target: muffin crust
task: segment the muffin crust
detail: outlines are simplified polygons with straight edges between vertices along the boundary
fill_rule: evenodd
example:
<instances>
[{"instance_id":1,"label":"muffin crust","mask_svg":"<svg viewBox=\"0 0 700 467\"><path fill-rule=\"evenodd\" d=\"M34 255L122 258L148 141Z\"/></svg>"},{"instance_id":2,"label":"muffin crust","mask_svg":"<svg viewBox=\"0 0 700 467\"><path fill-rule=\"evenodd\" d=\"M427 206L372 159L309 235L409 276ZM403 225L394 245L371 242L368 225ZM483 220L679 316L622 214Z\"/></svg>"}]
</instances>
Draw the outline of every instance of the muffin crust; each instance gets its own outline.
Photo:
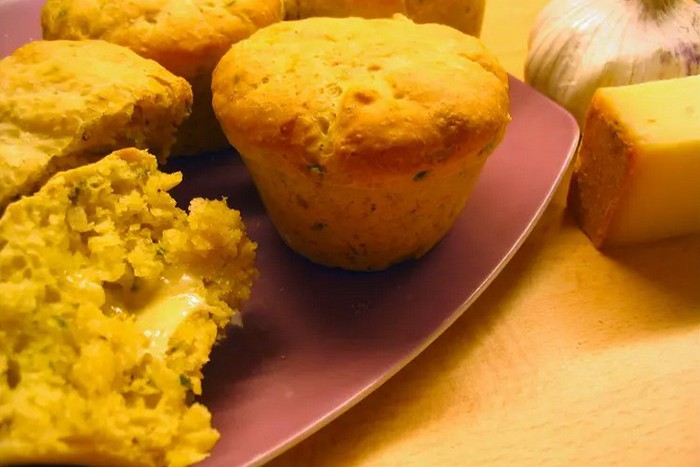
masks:
<instances>
[{"instance_id":1,"label":"muffin crust","mask_svg":"<svg viewBox=\"0 0 700 467\"><path fill-rule=\"evenodd\" d=\"M249 36L256 30L283 19L283 6L280 0L195 0L189 1L167 0L121 0L106 2L99 0L48 0L42 10L42 26L44 39L100 39L125 46L142 56L156 61L173 73L186 79L191 85L194 96L192 114L180 128L174 155L191 155L227 147L227 142L219 127L211 107L211 73L217 63L231 45Z\"/></svg>"},{"instance_id":2,"label":"muffin crust","mask_svg":"<svg viewBox=\"0 0 700 467\"><path fill-rule=\"evenodd\" d=\"M481 166L503 136L509 118L507 75L479 40L448 27L433 24L420 26L402 17L391 19L315 18L273 25L234 45L219 63L213 78L214 109L232 145L239 150L254 179L275 225L290 246L316 262L355 269L380 269L403 259L423 255L448 229L464 205Z\"/></svg>"}]
</instances>

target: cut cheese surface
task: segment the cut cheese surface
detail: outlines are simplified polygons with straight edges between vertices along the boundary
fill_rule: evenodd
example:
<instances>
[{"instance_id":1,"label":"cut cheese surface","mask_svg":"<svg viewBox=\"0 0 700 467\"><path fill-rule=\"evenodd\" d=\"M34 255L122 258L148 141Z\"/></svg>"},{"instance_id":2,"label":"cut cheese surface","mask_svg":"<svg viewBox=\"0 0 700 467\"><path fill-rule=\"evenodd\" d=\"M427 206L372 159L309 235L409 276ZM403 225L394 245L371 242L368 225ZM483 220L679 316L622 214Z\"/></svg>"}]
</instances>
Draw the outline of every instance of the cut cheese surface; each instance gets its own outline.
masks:
<instances>
[{"instance_id":1,"label":"cut cheese surface","mask_svg":"<svg viewBox=\"0 0 700 467\"><path fill-rule=\"evenodd\" d=\"M700 75L685 78L657 81L636 85L600 89L600 98L606 100L632 139L638 144L648 149L657 151L684 150L700 142Z\"/></svg>"},{"instance_id":2,"label":"cut cheese surface","mask_svg":"<svg viewBox=\"0 0 700 467\"><path fill-rule=\"evenodd\" d=\"M629 86L599 89L593 98L585 125L583 138L569 196L569 204L583 229L597 247L635 243L700 232L700 75Z\"/></svg>"}]
</instances>

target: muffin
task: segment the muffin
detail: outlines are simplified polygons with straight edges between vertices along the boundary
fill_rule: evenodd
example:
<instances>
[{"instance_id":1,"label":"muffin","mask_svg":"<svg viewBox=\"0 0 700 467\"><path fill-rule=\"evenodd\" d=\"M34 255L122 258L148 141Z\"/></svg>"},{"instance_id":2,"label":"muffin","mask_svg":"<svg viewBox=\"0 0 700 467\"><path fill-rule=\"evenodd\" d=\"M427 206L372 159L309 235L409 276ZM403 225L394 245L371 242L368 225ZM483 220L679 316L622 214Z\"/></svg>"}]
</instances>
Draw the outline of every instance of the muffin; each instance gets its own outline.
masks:
<instances>
[{"instance_id":1,"label":"muffin","mask_svg":"<svg viewBox=\"0 0 700 467\"><path fill-rule=\"evenodd\" d=\"M132 0L103 1L99 0L48 0L43 8L41 21L44 39L101 39L128 47L140 55L158 62L173 73L186 79L193 86L194 104L191 116L180 129L174 155L194 154L228 147L226 139L218 125L211 106L211 73L219 60L232 44L247 37L258 29L283 19L282 0L194 0L190 1L162 0L143 2Z\"/></svg>"},{"instance_id":2,"label":"muffin","mask_svg":"<svg viewBox=\"0 0 700 467\"><path fill-rule=\"evenodd\" d=\"M27 44L0 61L0 197L0 212L13 200L34 191L55 172L96 160L115 149L128 146L148 148L163 161L168 156L175 140L175 129L188 115L192 102L192 93L187 81L174 75L154 61L144 59L127 48L101 41L38 41Z\"/></svg>"},{"instance_id":3,"label":"muffin","mask_svg":"<svg viewBox=\"0 0 700 467\"><path fill-rule=\"evenodd\" d=\"M286 19L294 20L312 17L342 17L357 16L367 18L377 18L390 17L394 14L403 14L418 23L436 23L450 26L470 35L479 36L483 20L485 5L485 0L285 0L285 7Z\"/></svg>"},{"instance_id":4,"label":"muffin","mask_svg":"<svg viewBox=\"0 0 700 467\"><path fill-rule=\"evenodd\" d=\"M256 185L272 222L288 246L317 263L354 270L379 270L403 260L422 256L445 235L462 209L486 159L501 141L510 118L507 74L479 40L448 27L434 24L418 25L400 16L394 19L314 18L275 24L234 45L217 66L213 78L214 109L231 144L238 150Z\"/></svg>"},{"instance_id":5,"label":"muffin","mask_svg":"<svg viewBox=\"0 0 700 467\"><path fill-rule=\"evenodd\" d=\"M237 322L240 308L249 295L254 276L255 244L247 238L239 212L229 209L224 201L193 200L187 215L166 192L180 182L181 175L159 173L154 156L132 148L116 152L95 163L54 175L39 192L11 204L0 221L0 432L0 458L3 464L47 464L143 466L185 466L205 458L218 439L209 411L191 396L201 394L202 369L215 342L223 337L228 324Z\"/></svg>"}]
</instances>

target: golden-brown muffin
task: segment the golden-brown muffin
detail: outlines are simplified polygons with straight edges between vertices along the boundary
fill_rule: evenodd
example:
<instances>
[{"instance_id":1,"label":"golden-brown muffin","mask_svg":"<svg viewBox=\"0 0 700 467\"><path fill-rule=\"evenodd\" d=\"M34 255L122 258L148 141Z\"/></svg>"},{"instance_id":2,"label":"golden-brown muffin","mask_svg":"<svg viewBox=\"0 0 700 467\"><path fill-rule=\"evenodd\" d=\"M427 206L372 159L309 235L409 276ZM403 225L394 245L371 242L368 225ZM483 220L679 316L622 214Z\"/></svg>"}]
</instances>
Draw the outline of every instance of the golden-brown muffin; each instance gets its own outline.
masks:
<instances>
[{"instance_id":1,"label":"golden-brown muffin","mask_svg":"<svg viewBox=\"0 0 700 467\"><path fill-rule=\"evenodd\" d=\"M112 153L95 163L54 175L40 191L9 206L0 221L0 438L0 464L23 463L157 467L190 465L206 457L220 435L211 427L211 415L204 405L192 401L192 395L201 395L202 369L214 344L232 320L237 320L255 277L255 244L247 238L240 214L228 208L224 201L193 200L188 214L177 207L167 191L179 183L182 175L159 173L153 155L131 148Z\"/></svg>"},{"instance_id":2,"label":"golden-brown muffin","mask_svg":"<svg viewBox=\"0 0 700 467\"><path fill-rule=\"evenodd\" d=\"M281 20L283 16L282 0L194 0L190 1L168 0L119 0L106 2L99 0L48 0L43 7L42 24L44 39L102 39L125 46L145 57L155 60L175 74L189 80L195 97L192 114L179 131L175 154L193 154L228 146L211 108L211 73L218 61L233 43L245 38L260 28Z\"/></svg>"},{"instance_id":3,"label":"golden-brown muffin","mask_svg":"<svg viewBox=\"0 0 700 467\"><path fill-rule=\"evenodd\" d=\"M36 41L22 47L0 62L0 211L16 197L33 192L56 171L77 166L97 159L120 147L133 146L148 148L162 160L167 157L175 140L176 127L186 118L192 103L192 93L187 81L174 75L155 62L139 56L127 48L101 41Z\"/></svg>"},{"instance_id":4,"label":"golden-brown muffin","mask_svg":"<svg viewBox=\"0 0 700 467\"><path fill-rule=\"evenodd\" d=\"M509 117L507 74L479 40L448 27L434 24L418 25L402 17L397 19L317 18L278 23L233 46L219 64L213 76L214 109L230 141L240 153L255 182L271 218L285 242L301 254L320 264L360 270L381 269L401 260L423 256L447 231L463 208L484 161L502 139Z\"/></svg>"},{"instance_id":5,"label":"golden-brown muffin","mask_svg":"<svg viewBox=\"0 0 700 467\"><path fill-rule=\"evenodd\" d=\"M357 16L367 18L377 18L390 17L394 14L403 14L410 18L417 23L435 23L448 25L470 35L479 36L483 20L485 5L485 0L285 0L285 7L286 19L300 19L312 17L342 17Z\"/></svg>"}]
</instances>

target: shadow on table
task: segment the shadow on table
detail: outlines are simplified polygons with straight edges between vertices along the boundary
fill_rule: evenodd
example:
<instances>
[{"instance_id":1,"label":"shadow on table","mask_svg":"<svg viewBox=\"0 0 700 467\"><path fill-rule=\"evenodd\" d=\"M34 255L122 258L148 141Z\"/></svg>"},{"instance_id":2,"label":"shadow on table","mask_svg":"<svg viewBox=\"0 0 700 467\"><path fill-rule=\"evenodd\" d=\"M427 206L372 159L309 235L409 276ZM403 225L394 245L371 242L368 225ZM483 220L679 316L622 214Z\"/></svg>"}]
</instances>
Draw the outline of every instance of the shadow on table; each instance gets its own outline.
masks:
<instances>
[{"instance_id":1,"label":"shadow on table","mask_svg":"<svg viewBox=\"0 0 700 467\"><path fill-rule=\"evenodd\" d=\"M639 327L646 326L651 332L674 328L694 327L700 324L700 235L681 237L652 243L617 248L604 252L605 256L613 261L618 266L623 268L626 273L630 274L644 286L640 292L640 297L649 289L660 289L661 293L653 293L651 297L665 297L665 303L652 303L648 310L627 310L636 320Z\"/></svg>"},{"instance_id":2,"label":"shadow on table","mask_svg":"<svg viewBox=\"0 0 700 467\"><path fill-rule=\"evenodd\" d=\"M683 316L696 322L700 315L700 235L694 235L655 242L646 244L615 248L605 252L606 256L622 266L645 278L649 283L662 288L667 292L688 305L685 309L679 311L679 316L683 321Z\"/></svg>"}]
</instances>

